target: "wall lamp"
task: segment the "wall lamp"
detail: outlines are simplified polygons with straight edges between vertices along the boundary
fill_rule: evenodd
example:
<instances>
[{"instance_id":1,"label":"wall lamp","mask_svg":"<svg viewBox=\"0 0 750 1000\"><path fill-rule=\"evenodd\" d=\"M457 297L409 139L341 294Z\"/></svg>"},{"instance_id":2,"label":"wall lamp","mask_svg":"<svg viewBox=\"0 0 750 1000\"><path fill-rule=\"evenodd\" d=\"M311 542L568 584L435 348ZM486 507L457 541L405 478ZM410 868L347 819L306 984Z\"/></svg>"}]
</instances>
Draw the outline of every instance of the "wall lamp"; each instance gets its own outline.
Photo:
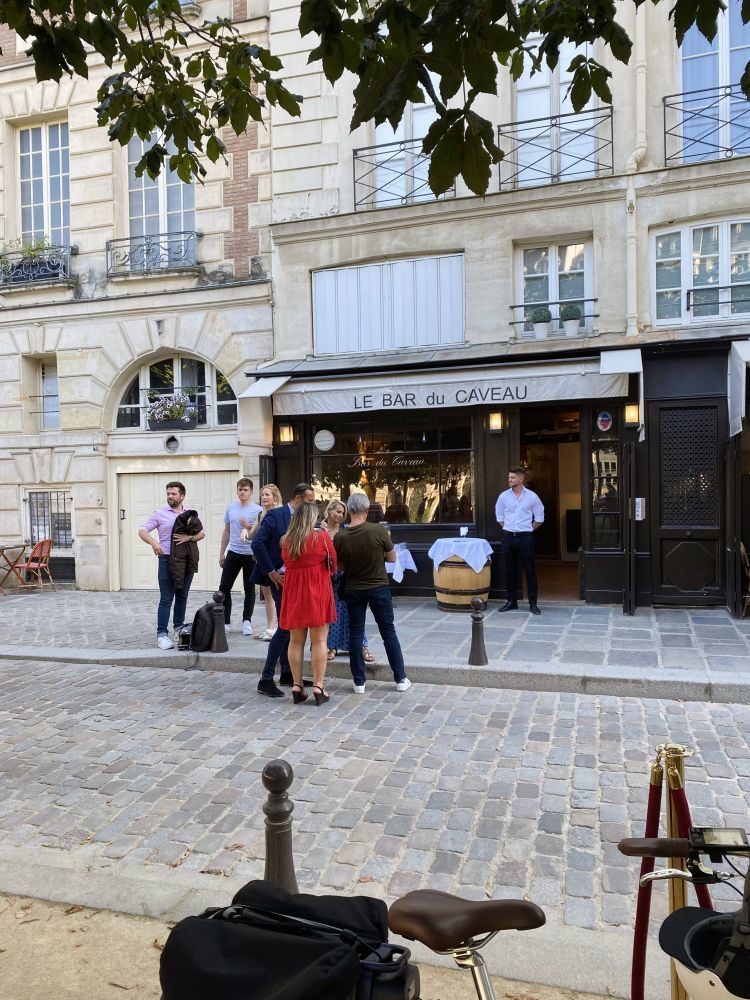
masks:
<instances>
[{"instance_id":1,"label":"wall lamp","mask_svg":"<svg viewBox=\"0 0 750 1000\"><path fill-rule=\"evenodd\" d=\"M499 433L504 430L505 422L504 413L499 411L489 413L489 419L488 423L489 431L493 433Z\"/></svg>"},{"instance_id":2,"label":"wall lamp","mask_svg":"<svg viewBox=\"0 0 750 1000\"><path fill-rule=\"evenodd\" d=\"M625 407L625 426L638 426L640 423L640 407L638 403L628 403Z\"/></svg>"},{"instance_id":3,"label":"wall lamp","mask_svg":"<svg viewBox=\"0 0 750 1000\"><path fill-rule=\"evenodd\" d=\"M288 423L280 423L277 425L278 443L281 444L293 444L295 441L295 425Z\"/></svg>"}]
</instances>

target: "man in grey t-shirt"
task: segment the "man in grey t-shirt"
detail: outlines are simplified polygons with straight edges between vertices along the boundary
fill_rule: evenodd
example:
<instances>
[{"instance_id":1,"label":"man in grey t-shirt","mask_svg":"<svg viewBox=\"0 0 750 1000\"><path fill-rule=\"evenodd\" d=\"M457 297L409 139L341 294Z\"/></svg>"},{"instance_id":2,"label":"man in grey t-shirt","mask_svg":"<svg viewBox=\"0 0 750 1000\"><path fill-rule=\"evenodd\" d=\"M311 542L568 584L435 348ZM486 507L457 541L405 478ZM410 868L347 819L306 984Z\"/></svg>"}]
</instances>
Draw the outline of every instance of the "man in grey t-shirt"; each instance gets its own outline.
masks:
<instances>
[{"instance_id":1,"label":"man in grey t-shirt","mask_svg":"<svg viewBox=\"0 0 750 1000\"><path fill-rule=\"evenodd\" d=\"M398 691L405 691L412 685L406 676L401 647L395 630L392 603L385 563L396 563L396 554L389 532L382 525L366 522L370 503L366 494L355 493L346 501L351 523L347 529L338 531L334 538L338 563L345 571L345 589L344 596L350 619L349 642L350 669L352 673L355 693L364 694L366 678L363 651L366 610L369 606L380 632Z\"/></svg>"},{"instance_id":2,"label":"man in grey t-shirt","mask_svg":"<svg viewBox=\"0 0 750 1000\"><path fill-rule=\"evenodd\" d=\"M250 580L255 564L251 543L243 541L240 533L242 529L241 519L252 523L256 521L262 509L258 504L252 502L253 482L248 478L243 477L237 481L237 501L230 503L225 512L224 525L220 545L219 565L223 569L218 589L224 594L225 628L229 632L231 624L232 598L231 594L232 586L241 571L243 575L244 599L242 634L246 636L252 636L252 615L255 603L255 587Z\"/></svg>"}]
</instances>

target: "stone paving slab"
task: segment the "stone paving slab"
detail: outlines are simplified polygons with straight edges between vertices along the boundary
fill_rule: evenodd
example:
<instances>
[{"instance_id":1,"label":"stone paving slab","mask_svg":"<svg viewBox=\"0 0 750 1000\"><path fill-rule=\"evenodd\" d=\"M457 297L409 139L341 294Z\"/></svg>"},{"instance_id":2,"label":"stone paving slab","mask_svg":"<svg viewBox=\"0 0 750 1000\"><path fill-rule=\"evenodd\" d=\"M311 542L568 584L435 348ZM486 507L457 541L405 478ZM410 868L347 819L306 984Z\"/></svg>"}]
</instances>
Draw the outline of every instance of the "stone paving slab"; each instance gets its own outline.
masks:
<instances>
[{"instance_id":1,"label":"stone paving slab","mask_svg":"<svg viewBox=\"0 0 750 1000\"><path fill-rule=\"evenodd\" d=\"M493 972L623 997L628 995L628 963L636 874L633 863L615 850L619 838L642 834L651 748L664 741L690 742L698 752L687 764L687 782L696 825L750 825L750 707L742 706L424 684L399 695L390 684L370 682L366 696L353 695L347 682L331 679L332 701L323 708L257 698L252 677L238 674L5 660L0 663L0 890L175 917L227 899L237 884L262 875L265 854L260 773L267 760L281 756L294 766L294 846L299 887L317 892L365 892L389 900L416 887L431 887L475 898L525 897L541 903L549 925L533 939L515 934L496 941ZM654 988L649 997L662 997L662 967L654 954ZM655 891L655 916L664 915L666 892ZM586 963L560 960L572 954L587 955Z\"/></svg>"}]
</instances>

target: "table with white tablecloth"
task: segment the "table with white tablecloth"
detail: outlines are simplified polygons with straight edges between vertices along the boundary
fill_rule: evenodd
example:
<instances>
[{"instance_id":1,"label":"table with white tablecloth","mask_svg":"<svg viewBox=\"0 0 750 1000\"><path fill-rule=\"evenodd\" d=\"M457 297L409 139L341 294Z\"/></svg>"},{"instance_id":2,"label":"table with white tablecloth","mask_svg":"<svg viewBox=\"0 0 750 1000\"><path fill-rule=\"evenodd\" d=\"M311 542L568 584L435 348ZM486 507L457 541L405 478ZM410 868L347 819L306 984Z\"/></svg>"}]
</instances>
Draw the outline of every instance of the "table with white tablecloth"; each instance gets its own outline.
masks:
<instances>
[{"instance_id":1,"label":"table with white tablecloth","mask_svg":"<svg viewBox=\"0 0 750 1000\"><path fill-rule=\"evenodd\" d=\"M481 572L492 552L492 546L483 538L453 537L436 540L427 553L435 568L452 556L457 556L464 560L476 573Z\"/></svg>"},{"instance_id":2,"label":"table with white tablecloth","mask_svg":"<svg viewBox=\"0 0 750 1000\"><path fill-rule=\"evenodd\" d=\"M396 554L396 563L385 563L386 571L393 576L394 583L402 583L406 569L417 573L417 568L412 555L405 543L395 543L394 547Z\"/></svg>"},{"instance_id":3,"label":"table with white tablecloth","mask_svg":"<svg viewBox=\"0 0 750 1000\"><path fill-rule=\"evenodd\" d=\"M471 612L473 599L477 598L486 603L489 595L491 573L489 565L493 547L483 538L451 537L436 540L427 553L433 563L433 577L438 607L445 611Z\"/></svg>"}]
</instances>

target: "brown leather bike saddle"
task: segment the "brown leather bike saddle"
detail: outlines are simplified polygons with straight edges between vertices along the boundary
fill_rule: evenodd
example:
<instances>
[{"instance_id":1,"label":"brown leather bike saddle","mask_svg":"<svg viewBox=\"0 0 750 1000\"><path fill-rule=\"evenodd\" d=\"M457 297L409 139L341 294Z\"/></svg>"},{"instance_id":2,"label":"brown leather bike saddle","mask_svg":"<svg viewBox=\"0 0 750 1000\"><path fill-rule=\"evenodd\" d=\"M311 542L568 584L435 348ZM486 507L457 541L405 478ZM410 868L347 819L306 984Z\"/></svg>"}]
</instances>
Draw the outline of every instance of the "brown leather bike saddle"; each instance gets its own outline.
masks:
<instances>
[{"instance_id":1,"label":"brown leather bike saddle","mask_svg":"<svg viewBox=\"0 0 750 1000\"><path fill-rule=\"evenodd\" d=\"M433 890L415 890L398 899L389 909L389 927L391 931L410 940L417 940L434 951L451 951L478 935L489 934L502 930L527 930L545 925L545 914L536 904L521 900L469 901L447 893Z\"/></svg>"}]
</instances>

